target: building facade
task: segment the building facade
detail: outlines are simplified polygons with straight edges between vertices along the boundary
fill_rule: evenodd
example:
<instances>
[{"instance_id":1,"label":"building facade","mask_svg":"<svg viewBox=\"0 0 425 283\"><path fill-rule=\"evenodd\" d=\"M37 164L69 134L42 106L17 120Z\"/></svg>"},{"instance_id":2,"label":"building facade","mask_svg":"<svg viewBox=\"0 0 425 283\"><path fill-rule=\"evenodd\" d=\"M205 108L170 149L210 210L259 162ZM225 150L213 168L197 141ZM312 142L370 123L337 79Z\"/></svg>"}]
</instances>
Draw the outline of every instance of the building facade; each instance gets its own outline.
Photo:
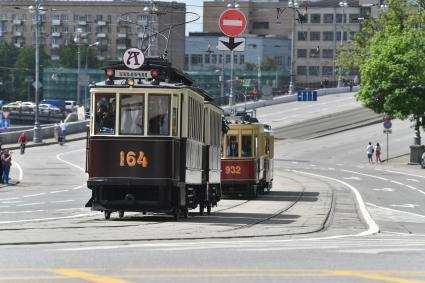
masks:
<instances>
[{"instance_id":1,"label":"building facade","mask_svg":"<svg viewBox=\"0 0 425 283\"><path fill-rule=\"evenodd\" d=\"M237 37L245 38L245 51L241 52L234 52L234 69L244 69L246 63L257 65L267 59L270 59L274 61L278 69L285 69L289 70L290 66L290 47L291 42L287 37L271 36L263 36L243 34ZM231 51L221 51L217 49L218 38L224 35L219 33L197 33L191 33L186 38L185 70L190 71L199 70L203 70L230 69L231 65Z\"/></svg>"},{"instance_id":2,"label":"building facade","mask_svg":"<svg viewBox=\"0 0 425 283\"><path fill-rule=\"evenodd\" d=\"M293 1L299 5L295 8L288 6L288 1L272 1L268 2L258 1L237 1L240 10L247 16L247 28L246 32L259 35L272 35L286 36L292 40L294 34L294 67L293 71L295 84L299 87L318 87L324 83L335 86L338 79L338 73L335 66L335 61L338 49L342 46L350 46L350 42L361 29L361 19L375 17L380 13L380 0L348 0L344 6L340 6L339 1L332 0L312 1ZM218 0L204 3L204 21L203 26L205 32L219 32L218 19L221 13L227 9L228 2ZM344 79L353 79L357 74L352 73L347 75ZM295 13L295 29L291 30Z\"/></svg>"},{"instance_id":3,"label":"building facade","mask_svg":"<svg viewBox=\"0 0 425 283\"><path fill-rule=\"evenodd\" d=\"M56 0L52 1L44 0L40 12L39 26L40 34L39 43L44 46L51 59L59 60L59 47L73 43L77 30L80 29L82 42L90 44L97 42L96 52L99 59L121 59L123 51L131 47L137 47L143 50L150 46L146 53L152 56L162 56L167 45L167 55L173 65L183 69L185 44L185 25L180 25L172 29L168 42L164 36L147 37L149 33L160 32L167 36L171 25L184 23L186 7L184 3L170 2L156 2L152 5L150 1L127 0L96 0L78 1ZM0 0L0 41L12 43L18 47L30 47L35 45L35 33L36 21L35 13L31 13L29 6L34 5L34 1L28 0Z\"/></svg>"}]
</instances>

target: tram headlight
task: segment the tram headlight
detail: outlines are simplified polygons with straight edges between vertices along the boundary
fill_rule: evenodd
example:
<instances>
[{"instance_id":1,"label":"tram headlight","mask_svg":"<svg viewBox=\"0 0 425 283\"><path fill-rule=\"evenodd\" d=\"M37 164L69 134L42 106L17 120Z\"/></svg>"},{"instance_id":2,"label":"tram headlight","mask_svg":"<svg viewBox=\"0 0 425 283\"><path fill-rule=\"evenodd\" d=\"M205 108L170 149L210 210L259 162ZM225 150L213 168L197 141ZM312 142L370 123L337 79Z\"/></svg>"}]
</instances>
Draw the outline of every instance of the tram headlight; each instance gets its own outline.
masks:
<instances>
[{"instance_id":1,"label":"tram headlight","mask_svg":"<svg viewBox=\"0 0 425 283\"><path fill-rule=\"evenodd\" d=\"M133 79L127 79L127 83L129 87L133 87L135 83L135 80Z\"/></svg>"}]
</instances>

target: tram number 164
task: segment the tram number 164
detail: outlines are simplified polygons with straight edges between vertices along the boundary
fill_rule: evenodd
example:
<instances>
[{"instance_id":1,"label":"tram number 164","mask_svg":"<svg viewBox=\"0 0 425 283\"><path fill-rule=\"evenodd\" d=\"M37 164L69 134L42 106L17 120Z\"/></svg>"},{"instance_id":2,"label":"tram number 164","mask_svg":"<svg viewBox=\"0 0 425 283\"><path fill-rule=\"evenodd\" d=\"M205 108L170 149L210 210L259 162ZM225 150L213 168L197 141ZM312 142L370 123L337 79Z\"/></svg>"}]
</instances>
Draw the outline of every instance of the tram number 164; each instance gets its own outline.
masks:
<instances>
[{"instance_id":1,"label":"tram number 164","mask_svg":"<svg viewBox=\"0 0 425 283\"><path fill-rule=\"evenodd\" d=\"M133 167L139 165L145 169L148 165L148 160L143 151L140 151L137 153L133 151L128 151L126 154L125 151L120 151L120 167L126 167L124 166Z\"/></svg>"},{"instance_id":2,"label":"tram number 164","mask_svg":"<svg viewBox=\"0 0 425 283\"><path fill-rule=\"evenodd\" d=\"M241 167L239 166L225 166L225 174L239 174L237 175L241 174Z\"/></svg>"}]
</instances>

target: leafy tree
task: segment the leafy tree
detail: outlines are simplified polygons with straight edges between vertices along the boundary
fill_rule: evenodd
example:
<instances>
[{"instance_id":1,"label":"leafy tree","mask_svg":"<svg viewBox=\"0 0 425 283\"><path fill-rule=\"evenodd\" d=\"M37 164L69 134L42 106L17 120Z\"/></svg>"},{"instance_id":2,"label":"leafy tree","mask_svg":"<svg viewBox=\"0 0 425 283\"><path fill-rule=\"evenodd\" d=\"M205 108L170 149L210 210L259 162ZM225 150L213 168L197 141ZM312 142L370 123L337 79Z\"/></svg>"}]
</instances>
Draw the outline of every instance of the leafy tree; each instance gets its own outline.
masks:
<instances>
[{"instance_id":1,"label":"leafy tree","mask_svg":"<svg viewBox=\"0 0 425 283\"><path fill-rule=\"evenodd\" d=\"M367 107L378 113L383 113L401 119L413 117L416 122L417 132L420 125L425 126L424 114L425 110L425 66L422 62L425 57L425 32L423 28L424 20L423 9L411 6L407 0L393 0L388 2L389 6L388 12L382 13L378 20L367 23L364 35L358 37L355 42L356 54L363 58L359 61L361 77L361 86L357 96L363 103Z\"/></svg>"}]
</instances>

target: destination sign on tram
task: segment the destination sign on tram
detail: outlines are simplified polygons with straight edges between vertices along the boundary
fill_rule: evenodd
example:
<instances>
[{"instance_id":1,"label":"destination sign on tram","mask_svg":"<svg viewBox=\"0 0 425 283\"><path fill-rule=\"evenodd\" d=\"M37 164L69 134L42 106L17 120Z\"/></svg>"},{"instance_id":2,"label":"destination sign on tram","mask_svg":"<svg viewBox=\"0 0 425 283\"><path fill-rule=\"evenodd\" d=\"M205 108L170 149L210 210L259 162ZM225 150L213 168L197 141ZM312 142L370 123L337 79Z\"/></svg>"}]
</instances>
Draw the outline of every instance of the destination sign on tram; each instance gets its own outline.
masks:
<instances>
[{"instance_id":1,"label":"destination sign on tram","mask_svg":"<svg viewBox=\"0 0 425 283\"><path fill-rule=\"evenodd\" d=\"M144 79L150 79L152 78L151 71L125 70L115 70L115 77L118 78L125 78Z\"/></svg>"}]
</instances>

